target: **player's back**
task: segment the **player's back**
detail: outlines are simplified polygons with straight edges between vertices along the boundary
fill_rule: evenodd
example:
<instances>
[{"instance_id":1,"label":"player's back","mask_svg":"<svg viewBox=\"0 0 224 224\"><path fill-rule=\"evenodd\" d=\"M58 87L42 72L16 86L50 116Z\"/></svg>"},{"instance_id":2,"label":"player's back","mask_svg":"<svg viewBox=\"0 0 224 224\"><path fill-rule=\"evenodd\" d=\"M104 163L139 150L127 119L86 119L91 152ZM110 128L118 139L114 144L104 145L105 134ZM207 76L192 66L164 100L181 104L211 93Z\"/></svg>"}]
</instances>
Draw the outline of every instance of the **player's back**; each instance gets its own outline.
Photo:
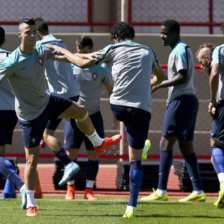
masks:
<instances>
[{"instance_id":1,"label":"player's back","mask_svg":"<svg viewBox=\"0 0 224 224\"><path fill-rule=\"evenodd\" d=\"M67 98L73 97L79 95L79 84L77 80L73 75L72 69L70 63L62 62L56 60L50 59L49 58L46 64L46 77L48 81L48 84L50 92L54 94L63 96ZM62 40L57 38L52 35L48 34L50 35L45 36L42 40L37 42L37 45L41 44L42 45L49 45L47 44L56 45L65 48L67 48L66 47Z\"/></svg>"},{"instance_id":2,"label":"player's back","mask_svg":"<svg viewBox=\"0 0 224 224\"><path fill-rule=\"evenodd\" d=\"M101 60L108 64L108 66L112 74L114 82L113 92L109 101L113 104L121 105L125 105L140 108L151 112L151 106L152 102L150 90L150 79L152 72L152 66L155 56L153 52L149 47L136 43L132 41L127 41L107 46L103 51L105 54L103 59Z\"/></svg>"}]
</instances>

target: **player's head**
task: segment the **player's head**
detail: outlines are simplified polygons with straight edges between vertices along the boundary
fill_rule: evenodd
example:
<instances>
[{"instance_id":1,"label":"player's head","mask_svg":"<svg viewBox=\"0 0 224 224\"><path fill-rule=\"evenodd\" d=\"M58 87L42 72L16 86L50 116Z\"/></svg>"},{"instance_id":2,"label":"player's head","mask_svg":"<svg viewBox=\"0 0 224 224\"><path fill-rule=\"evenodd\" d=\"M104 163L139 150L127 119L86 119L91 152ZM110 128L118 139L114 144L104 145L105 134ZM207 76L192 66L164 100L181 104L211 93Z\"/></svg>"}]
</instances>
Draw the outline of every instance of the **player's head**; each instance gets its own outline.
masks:
<instances>
[{"instance_id":1,"label":"player's head","mask_svg":"<svg viewBox=\"0 0 224 224\"><path fill-rule=\"evenodd\" d=\"M22 19L19 23L19 28L18 35L21 39L21 42L27 46L31 47L32 46L34 47L36 43L37 37L37 32L35 22L33 19L34 18L24 18L26 19Z\"/></svg>"},{"instance_id":2,"label":"player's head","mask_svg":"<svg viewBox=\"0 0 224 224\"><path fill-rule=\"evenodd\" d=\"M76 49L77 53L91 53L93 50L93 42L91 37L82 35L82 36L79 37L76 41Z\"/></svg>"},{"instance_id":3,"label":"player's head","mask_svg":"<svg viewBox=\"0 0 224 224\"><path fill-rule=\"evenodd\" d=\"M34 18L34 19L37 29L38 33L41 38L43 38L43 36L45 36L49 34L49 30L47 22L44 21L44 19L40 17L38 17Z\"/></svg>"},{"instance_id":4,"label":"player's head","mask_svg":"<svg viewBox=\"0 0 224 224\"><path fill-rule=\"evenodd\" d=\"M172 47L175 46L176 42L180 39L180 27L178 22L174 20L167 20L163 22L160 29L160 36L162 40L164 46L166 46L168 45Z\"/></svg>"},{"instance_id":5,"label":"player's head","mask_svg":"<svg viewBox=\"0 0 224 224\"><path fill-rule=\"evenodd\" d=\"M133 40L135 36L135 32L133 27L129 24L124 22L119 22L112 26L111 31L110 29L111 38L115 43L122 42L128 40Z\"/></svg>"},{"instance_id":6,"label":"player's head","mask_svg":"<svg viewBox=\"0 0 224 224\"><path fill-rule=\"evenodd\" d=\"M205 43L201 44L196 52L196 57L198 61L201 65L201 67L202 69L207 71L210 75L211 68L212 54L212 53L215 47L216 46L212 43Z\"/></svg>"},{"instance_id":7,"label":"player's head","mask_svg":"<svg viewBox=\"0 0 224 224\"><path fill-rule=\"evenodd\" d=\"M4 44L5 40L5 31L0 25L0 46L2 46Z\"/></svg>"}]
</instances>

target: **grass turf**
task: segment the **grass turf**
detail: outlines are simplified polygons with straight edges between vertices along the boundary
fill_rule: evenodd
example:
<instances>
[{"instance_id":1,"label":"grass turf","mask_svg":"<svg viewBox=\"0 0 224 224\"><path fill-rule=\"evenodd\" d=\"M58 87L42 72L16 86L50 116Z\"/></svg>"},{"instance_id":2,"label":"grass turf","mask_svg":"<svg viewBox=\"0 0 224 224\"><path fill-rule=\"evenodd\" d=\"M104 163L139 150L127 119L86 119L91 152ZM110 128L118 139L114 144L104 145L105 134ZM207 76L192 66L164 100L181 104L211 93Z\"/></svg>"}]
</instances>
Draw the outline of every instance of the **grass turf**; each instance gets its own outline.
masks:
<instances>
[{"instance_id":1,"label":"grass turf","mask_svg":"<svg viewBox=\"0 0 224 224\"><path fill-rule=\"evenodd\" d=\"M0 200L0 224L24 224L28 223L35 224L68 224L72 223L79 224L117 224L121 223L138 224L197 224L197 223L204 224L218 224L224 223L224 209L217 209L213 204L215 199L208 198L206 202L188 203L178 203L176 198L169 198L169 201L165 202L157 202L143 203L139 202L135 219L129 219L121 218L125 210L128 199L127 197L99 197L97 201L87 201L80 197L76 197L76 199L72 201L67 201L62 197L45 197L42 199L35 199L38 207L38 217L25 217L25 210L20 209L21 204L20 199L10 199Z\"/></svg>"}]
</instances>

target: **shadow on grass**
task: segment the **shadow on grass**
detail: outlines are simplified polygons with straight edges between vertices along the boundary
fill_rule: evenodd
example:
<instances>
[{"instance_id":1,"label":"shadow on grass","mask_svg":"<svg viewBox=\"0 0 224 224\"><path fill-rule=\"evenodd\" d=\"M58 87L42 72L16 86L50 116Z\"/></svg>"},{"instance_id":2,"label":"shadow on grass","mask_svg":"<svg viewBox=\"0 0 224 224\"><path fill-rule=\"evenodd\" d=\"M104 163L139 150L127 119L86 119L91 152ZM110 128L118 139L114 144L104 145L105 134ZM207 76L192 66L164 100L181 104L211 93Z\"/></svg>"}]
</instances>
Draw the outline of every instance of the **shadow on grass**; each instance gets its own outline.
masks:
<instances>
[{"instance_id":1,"label":"shadow on grass","mask_svg":"<svg viewBox=\"0 0 224 224\"><path fill-rule=\"evenodd\" d=\"M196 218L211 219L219 219L224 217L222 216L218 216L202 215L195 215L183 216L179 215L181 216L175 215L167 215L157 214L154 214L150 215L136 215L136 217L141 218L154 218L152 219L157 218L180 218L178 219L183 218Z\"/></svg>"}]
</instances>

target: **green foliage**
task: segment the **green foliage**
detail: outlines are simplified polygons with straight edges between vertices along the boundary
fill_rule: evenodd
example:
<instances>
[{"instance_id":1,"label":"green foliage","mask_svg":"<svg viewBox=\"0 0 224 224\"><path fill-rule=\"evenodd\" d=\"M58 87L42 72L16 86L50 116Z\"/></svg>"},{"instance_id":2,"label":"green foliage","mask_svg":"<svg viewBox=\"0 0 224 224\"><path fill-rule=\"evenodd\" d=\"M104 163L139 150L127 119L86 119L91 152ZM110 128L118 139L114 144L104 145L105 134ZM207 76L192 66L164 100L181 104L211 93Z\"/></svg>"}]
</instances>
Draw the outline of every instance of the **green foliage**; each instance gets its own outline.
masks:
<instances>
[{"instance_id":1,"label":"green foliage","mask_svg":"<svg viewBox=\"0 0 224 224\"><path fill-rule=\"evenodd\" d=\"M121 218L126 208L128 197L100 197L98 201L87 201L80 197L76 197L76 200L68 201L64 200L64 197L45 197L42 199L36 199L38 210L38 217L25 217L25 211L20 208L21 204L20 199L14 199L0 200L0 223L3 224L60 224L69 224L73 223L78 224L121 224L125 223L132 224L195 224L199 223L202 224L218 224L224 223L224 209L217 209L213 204L215 200L210 198L205 202L185 203L178 203L176 198L169 198L169 201L165 202L160 202L140 203L138 204L137 217L133 219L129 219Z\"/></svg>"}]
</instances>

